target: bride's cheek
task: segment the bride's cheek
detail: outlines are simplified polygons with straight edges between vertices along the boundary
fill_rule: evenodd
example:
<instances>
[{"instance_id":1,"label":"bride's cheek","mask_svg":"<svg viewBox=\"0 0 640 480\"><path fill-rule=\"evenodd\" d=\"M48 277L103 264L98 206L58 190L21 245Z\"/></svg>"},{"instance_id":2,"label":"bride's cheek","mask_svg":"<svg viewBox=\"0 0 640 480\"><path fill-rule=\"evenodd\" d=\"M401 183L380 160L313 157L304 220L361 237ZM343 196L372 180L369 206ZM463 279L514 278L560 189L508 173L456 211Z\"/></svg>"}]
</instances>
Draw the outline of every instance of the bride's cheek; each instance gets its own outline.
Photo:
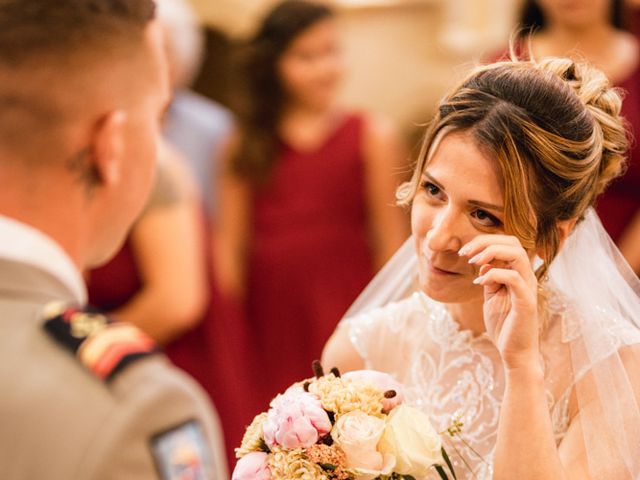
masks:
<instances>
[{"instance_id":1,"label":"bride's cheek","mask_svg":"<svg viewBox=\"0 0 640 480\"><path fill-rule=\"evenodd\" d=\"M418 238L424 238L430 229L433 222L433 207L430 207L422 195L418 194L414 200L411 212L411 227L413 235Z\"/></svg>"}]
</instances>

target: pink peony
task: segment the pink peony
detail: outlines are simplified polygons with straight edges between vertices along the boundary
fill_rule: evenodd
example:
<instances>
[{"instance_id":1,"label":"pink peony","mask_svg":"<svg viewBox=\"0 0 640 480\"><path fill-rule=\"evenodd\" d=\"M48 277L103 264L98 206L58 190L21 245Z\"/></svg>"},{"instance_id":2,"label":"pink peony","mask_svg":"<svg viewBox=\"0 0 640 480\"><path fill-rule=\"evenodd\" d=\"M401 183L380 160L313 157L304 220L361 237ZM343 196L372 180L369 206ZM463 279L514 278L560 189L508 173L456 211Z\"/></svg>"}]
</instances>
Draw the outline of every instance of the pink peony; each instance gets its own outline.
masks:
<instances>
[{"instance_id":1,"label":"pink peony","mask_svg":"<svg viewBox=\"0 0 640 480\"><path fill-rule=\"evenodd\" d=\"M251 452L241 458L237 463L232 476L232 480L271 480L271 476L267 462L267 454L263 452Z\"/></svg>"},{"instance_id":2,"label":"pink peony","mask_svg":"<svg viewBox=\"0 0 640 480\"><path fill-rule=\"evenodd\" d=\"M263 427L265 441L269 447L280 446L289 449L302 447L307 448L315 444L320 438L331 431L332 425L327 413L322 407L320 400L312 393L293 391L276 397L271 403L271 407Z\"/></svg>"},{"instance_id":3,"label":"pink peony","mask_svg":"<svg viewBox=\"0 0 640 480\"><path fill-rule=\"evenodd\" d=\"M391 390L395 390L396 394L393 398L385 398L383 401L383 410L386 414L402 403L404 400L402 389L402 385L398 382L390 375L383 372L372 370L359 370L346 373L342 375L343 379L361 383L366 383L371 385L381 391L385 392Z\"/></svg>"}]
</instances>

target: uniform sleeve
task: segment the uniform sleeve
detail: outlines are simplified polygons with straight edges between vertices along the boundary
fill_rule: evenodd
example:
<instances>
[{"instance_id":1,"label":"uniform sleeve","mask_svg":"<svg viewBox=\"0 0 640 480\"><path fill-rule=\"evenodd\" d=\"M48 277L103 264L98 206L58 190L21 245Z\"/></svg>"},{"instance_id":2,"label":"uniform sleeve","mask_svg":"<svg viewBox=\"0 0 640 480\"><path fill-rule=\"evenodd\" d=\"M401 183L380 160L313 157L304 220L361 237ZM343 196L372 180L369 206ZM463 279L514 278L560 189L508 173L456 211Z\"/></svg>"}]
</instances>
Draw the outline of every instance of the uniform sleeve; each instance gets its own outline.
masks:
<instances>
[{"instance_id":1,"label":"uniform sleeve","mask_svg":"<svg viewBox=\"0 0 640 480\"><path fill-rule=\"evenodd\" d=\"M141 360L125 369L112 383L111 388L115 399L113 409L99 432L95 432L95 440L90 447L78 478L99 480L133 478L137 480L156 479L199 478L220 480L228 478L223 439L217 416L210 402L195 381L174 367L162 355Z\"/></svg>"}]
</instances>

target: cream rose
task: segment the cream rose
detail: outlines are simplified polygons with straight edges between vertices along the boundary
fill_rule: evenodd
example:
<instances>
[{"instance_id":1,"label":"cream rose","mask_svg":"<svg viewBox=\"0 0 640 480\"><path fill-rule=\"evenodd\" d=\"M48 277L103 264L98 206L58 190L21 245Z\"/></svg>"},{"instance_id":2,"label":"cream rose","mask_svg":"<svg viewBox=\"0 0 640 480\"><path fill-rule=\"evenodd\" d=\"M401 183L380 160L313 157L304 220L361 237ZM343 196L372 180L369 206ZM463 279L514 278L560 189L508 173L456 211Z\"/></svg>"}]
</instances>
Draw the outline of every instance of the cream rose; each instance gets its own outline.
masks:
<instances>
[{"instance_id":1,"label":"cream rose","mask_svg":"<svg viewBox=\"0 0 640 480\"><path fill-rule=\"evenodd\" d=\"M410 475L418 478L428 475L430 468L436 464L443 465L444 461L441 451L442 445L441 438L433 428L427 415L415 408L407 405L400 405L391 411L387 419L386 427L382 436L379 447L382 452L386 452L395 456L396 460L394 471L402 475Z\"/></svg>"},{"instance_id":2,"label":"cream rose","mask_svg":"<svg viewBox=\"0 0 640 480\"><path fill-rule=\"evenodd\" d=\"M391 473L395 465L395 458L390 454L384 454L378 451L378 444L385 430L386 424L385 420L377 417L368 415L361 411L352 411L341 416L333 427L331 434L336 445L342 449L346 456L346 467L355 471L359 480L371 480L381 475L387 475Z\"/></svg>"}]
</instances>

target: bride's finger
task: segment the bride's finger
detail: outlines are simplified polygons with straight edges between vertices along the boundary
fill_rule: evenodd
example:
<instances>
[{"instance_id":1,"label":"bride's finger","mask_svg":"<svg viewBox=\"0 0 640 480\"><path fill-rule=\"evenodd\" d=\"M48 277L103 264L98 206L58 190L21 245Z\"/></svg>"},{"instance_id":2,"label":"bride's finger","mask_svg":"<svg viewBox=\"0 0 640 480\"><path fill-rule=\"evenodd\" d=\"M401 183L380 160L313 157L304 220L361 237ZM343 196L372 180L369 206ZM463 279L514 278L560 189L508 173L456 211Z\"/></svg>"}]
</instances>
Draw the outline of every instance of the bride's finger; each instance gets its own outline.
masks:
<instances>
[{"instance_id":1,"label":"bride's finger","mask_svg":"<svg viewBox=\"0 0 640 480\"><path fill-rule=\"evenodd\" d=\"M497 268L490 264L485 264L481 266L478 273L478 276L481 276L485 274L490 270L493 268Z\"/></svg>"},{"instance_id":2,"label":"bride's finger","mask_svg":"<svg viewBox=\"0 0 640 480\"><path fill-rule=\"evenodd\" d=\"M469 263L477 267L481 267L492 262L498 261L503 262L511 269L515 270L525 279L530 283L535 280L535 275L529 258L526 252L523 248L509 245L491 245L469 259Z\"/></svg>"},{"instance_id":3,"label":"bride's finger","mask_svg":"<svg viewBox=\"0 0 640 480\"><path fill-rule=\"evenodd\" d=\"M500 286L505 286L513 292L518 300L535 305L535 292L532 292L523 278L519 273L513 270L498 268L493 268L475 279L473 283L487 287L492 290L499 290Z\"/></svg>"},{"instance_id":4,"label":"bride's finger","mask_svg":"<svg viewBox=\"0 0 640 480\"><path fill-rule=\"evenodd\" d=\"M472 257L491 245L506 245L516 247L521 247L521 243L517 237L511 235L493 234L485 234L483 235L479 235L475 237L461 248L458 253L462 256Z\"/></svg>"}]
</instances>

